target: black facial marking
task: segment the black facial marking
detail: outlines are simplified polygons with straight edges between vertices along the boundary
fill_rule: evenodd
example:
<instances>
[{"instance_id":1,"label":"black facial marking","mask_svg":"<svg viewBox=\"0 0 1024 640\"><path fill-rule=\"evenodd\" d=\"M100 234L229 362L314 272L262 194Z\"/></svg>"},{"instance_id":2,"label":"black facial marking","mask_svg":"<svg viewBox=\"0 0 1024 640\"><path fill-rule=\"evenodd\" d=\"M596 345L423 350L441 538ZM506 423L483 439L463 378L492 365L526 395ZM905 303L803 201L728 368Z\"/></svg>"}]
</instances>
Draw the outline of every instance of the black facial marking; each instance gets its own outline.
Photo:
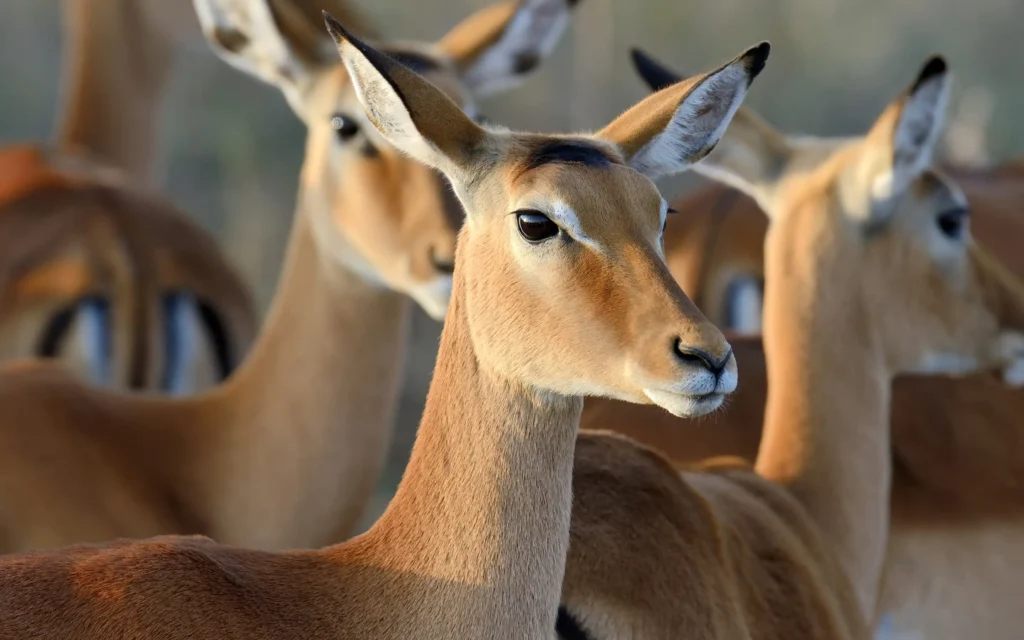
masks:
<instances>
[{"instance_id":1,"label":"black facial marking","mask_svg":"<svg viewBox=\"0 0 1024 640\"><path fill-rule=\"evenodd\" d=\"M591 167L604 168L618 162L600 148L582 140L551 140L543 143L534 148L524 164L524 171L532 170L547 164L579 164Z\"/></svg>"}]
</instances>

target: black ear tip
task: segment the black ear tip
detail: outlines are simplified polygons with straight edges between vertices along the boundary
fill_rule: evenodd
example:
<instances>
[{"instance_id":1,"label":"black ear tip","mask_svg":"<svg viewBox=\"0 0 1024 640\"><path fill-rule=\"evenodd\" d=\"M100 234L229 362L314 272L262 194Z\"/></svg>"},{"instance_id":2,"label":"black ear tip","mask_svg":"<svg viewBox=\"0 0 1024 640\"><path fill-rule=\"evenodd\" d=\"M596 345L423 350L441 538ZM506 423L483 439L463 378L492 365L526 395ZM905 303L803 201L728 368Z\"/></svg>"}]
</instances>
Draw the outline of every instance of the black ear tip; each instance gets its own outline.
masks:
<instances>
[{"instance_id":1,"label":"black ear tip","mask_svg":"<svg viewBox=\"0 0 1024 640\"><path fill-rule=\"evenodd\" d=\"M648 85L652 91L659 91L680 81L682 77L659 62L638 47L630 49L631 60L637 73Z\"/></svg>"},{"instance_id":2,"label":"black ear tip","mask_svg":"<svg viewBox=\"0 0 1024 640\"><path fill-rule=\"evenodd\" d=\"M576 7L580 2L582 0L567 0L567 4L571 9Z\"/></svg>"},{"instance_id":3,"label":"black ear tip","mask_svg":"<svg viewBox=\"0 0 1024 640\"><path fill-rule=\"evenodd\" d=\"M650 56L638 47L634 47L630 49L630 56L634 67L638 68L653 61Z\"/></svg>"},{"instance_id":4,"label":"black ear tip","mask_svg":"<svg viewBox=\"0 0 1024 640\"><path fill-rule=\"evenodd\" d=\"M948 66L944 57L940 55L934 55L926 62L919 76L918 84L939 75L946 73L948 70Z\"/></svg>"},{"instance_id":5,"label":"black ear tip","mask_svg":"<svg viewBox=\"0 0 1024 640\"><path fill-rule=\"evenodd\" d=\"M743 56L747 62L747 66L752 78L757 76L764 68L770 53L771 47L770 42L764 41L748 50Z\"/></svg>"},{"instance_id":6,"label":"black ear tip","mask_svg":"<svg viewBox=\"0 0 1024 640\"><path fill-rule=\"evenodd\" d=\"M336 42L339 42L350 39L349 35L341 24L329 13L325 9L322 12L326 28L328 32Z\"/></svg>"}]
</instances>

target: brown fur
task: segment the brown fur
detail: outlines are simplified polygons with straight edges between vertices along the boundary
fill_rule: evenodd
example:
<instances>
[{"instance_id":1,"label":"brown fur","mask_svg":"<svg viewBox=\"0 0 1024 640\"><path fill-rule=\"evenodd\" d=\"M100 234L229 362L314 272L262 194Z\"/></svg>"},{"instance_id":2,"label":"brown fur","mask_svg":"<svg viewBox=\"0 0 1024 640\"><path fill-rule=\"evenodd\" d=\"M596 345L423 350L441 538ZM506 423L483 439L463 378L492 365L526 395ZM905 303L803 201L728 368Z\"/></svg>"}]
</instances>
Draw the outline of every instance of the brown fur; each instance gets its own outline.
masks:
<instances>
[{"instance_id":1,"label":"brown fur","mask_svg":"<svg viewBox=\"0 0 1024 640\"><path fill-rule=\"evenodd\" d=\"M1015 591L1019 559L1024 558L1024 437L1019 426L1024 394L984 374L957 380L908 374L895 380L891 417L894 470L891 503L892 530L878 615L892 614L897 625L928 638L958 639L970 634L1000 640L1017 637L1021 617L1017 601L1005 595ZM718 317L725 282L738 273L763 277L763 240L768 221L752 199L726 187L710 186L673 204L685 215L670 217L665 239L667 259L675 277L709 317ZM736 456L752 462L759 446L767 389L764 355L760 337L731 337L742 372L741 384L724 411L691 425L681 425L679 419L656 409L596 398L587 401L582 420L583 428L615 429L658 449L680 466L716 456ZM1024 278L1024 259L1018 247L1022 231L1018 203L1024 196L1024 183L1018 162L1011 161L990 169L950 170L970 202L972 235L1019 278ZM724 218L713 208L722 204Z\"/></svg>"},{"instance_id":2,"label":"brown fur","mask_svg":"<svg viewBox=\"0 0 1024 640\"><path fill-rule=\"evenodd\" d=\"M712 456L734 456L726 465L733 468L756 460L758 471L789 486L828 543L828 557L838 559L843 569L835 575L852 578L861 593L858 600L868 622L874 614L873 586L880 578L884 545L863 521L868 516L885 525L885 518L874 512L871 503L886 504L870 480L881 478L884 491L888 445L885 438L856 426L856 421L874 421L879 401L871 378L857 382L857 368L880 366L861 359L867 354L844 353L831 342L858 343L867 316L858 312L859 303L841 291L859 292L858 280L877 283L865 289L872 298L882 293L900 278L927 277L928 286L912 286L884 302L876 298L868 307L888 309L879 335L903 336L897 340L877 344L888 351L881 369L912 361L923 337L953 330L983 331L988 322L963 312L971 305L985 309L1007 327L1021 327L1022 287L980 250L967 251L973 302L941 302L939 285L917 245L899 246L902 234L926 234L928 227L911 222L923 213L908 213L919 205L940 211L948 204L931 192L942 184L926 176L915 188L913 199L922 200L888 225L896 227L873 240L870 253L859 259L850 250L857 245L834 228L849 225L820 204L848 162L857 162L856 147L847 147L816 169L802 165L803 177L782 178L772 214L777 222L765 245L771 253L766 341L772 341L775 352L774 385L768 393L761 341L737 338L734 347L744 370L743 384L725 412L688 426L682 434L677 420L655 410L605 400L589 399L580 427L618 430L665 449L677 463L693 463ZM894 613L898 629L933 637L946 624L960 629L943 637L963 637L969 627L954 620L967 608L978 625L989 606L954 600L979 584L974 578L961 587L934 584L969 569L970 554L953 552L958 536L916 536L929 552L921 553L914 543L916 503L941 487L965 486L960 475L950 474L940 451L953 455L956 441L942 434L952 427L944 414L955 400L954 388L967 393L982 388L1014 395L985 375L962 381L904 377L897 381L893 408L894 431L893 552L889 554L879 616ZM664 604L645 592L618 588L633 578L667 582L676 597L694 592L685 579L698 550L678 561L656 550L650 560L628 546L612 561L601 562L600 554L588 554L586 536L579 535L584 557L574 562L572 549L567 577L580 570L576 580L567 580L566 601L599 638L603 630L614 630L608 637L642 629L644 637L673 637L682 619L669 619ZM577 513L593 494L619 492L615 485L633 486L625 475L577 485ZM935 492L932 519L952 515L971 500L970 493L957 491L961 499ZM771 637L781 624L779 618L751 616L750 637ZM831 443L811 431L792 428L808 418L828 424ZM1010 549L997 528L983 534L995 555ZM925 385L936 385L926 404L900 401ZM623 522L640 522L644 505L632 512L621 505L614 516ZM598 524L613 517L606 514L585 516L610 542L613 529ZM807 615L806 600L788 600L795 608L785 619L787 623ZM950 314L947 319L900 320L898 308L909 314ZM785 629L783 637L846 637L819 629L802 635ZM1009 476L978 469L995 483L1012 486ZM772 436L760 443L766 403ZM988 626L992 637L1009 637L1009 627ZM939 618L934 624L923 625L919 613ZM672 539L672 528L666 527L657 540ZM908 462L899 450L921 452ZM921 571L922 584L913 588L914 571ZM814 389L814 393L802 401L798 390ZM941 602L950 610L925 612ZM723 143L728 158L732 128ZM829 368L823 364L836 356L841 359ZM946 547L948 557L930 553ZM812 286L818 277L829 286ZM738 631L721 637L746 637ZM764 530L750 537L765 540ZM588 594L573 603L575 592ZM801 343L810 355L799 356ZM620 547L627 536L613 538ZM909 611L900 613L901 598ZM872 469L864 465L873 456Z\"/></svg>"},{"instance_id":3,"label":"brown fur","mask_svg":"<svg viewBox=\"0 0 1024 640\"><path fill-rule=\"evenodd\" d=\"M552 638L568 544L574 445L582 402L579 381L625 396L636 394L635 383L609 374L608 361L634 359L650 350L671 358L670 344L653 350L635 323L601 320L619 315L637 319L653 310L683 333L688 345L715 353L728 345L694 308L672 303L684 298L665 270L656 243L661 223L661 199L650 180L624 165L601 170L569 163L541 167L527 176L514 170L540 136L479 130L476 148L442 152L448 145L422 135L423 118L441 118L427 129L433 137L449 134L457 141L473 124L449 98L414 74L379 67L382 57L328 21L368 110L389 115L377 122L387 139L445 164L455 189L469 206L458 244L454 289L424 416L406 474L388 510L365 535L321 551L270 554L218 546L202 538L161 538L0 558L0 635L38 634L70 638L187 636L194 638ZM580 230L600 247L585 260L559 260L565 246L534 252L510 222L508 203L531 197L536 208L560 201L577 211ZM667 367L644 373L686 383L696 376L685 360L669 372ZM599 289L607 300L628 300L599 315L588 313ZM572 323L588 323L588 337L607 335L617 341L573 338ZM306 314L308 309L291 304L283 310ZM493 166L481 166L476 157L492 158ZM675 158L680 170L689 159Z\"/></svg>"},{"instance_id":4,"label":"brown fur","mask_svg":"<svg viewBox=\"0 0 1024 640\"><path fill-rule=\"evenodd\" d=\"M157 391L163 389L163 370L168 347L165 342L163 297L172 292L187 291L212 308L224 329L230 368L237 364L255 336L255 311L245 286L205 232L164 201L152 195L128 187L102 169L72 156L52 156L37 147L25 145L0 150L0 253L7 257L0 274L3 294L0 298L0 359L37 356L42 338L57 316L87 296L100 296L111 302L113 345L112 386ZM207 388L222 381L221 362L214 351L213 336L207 336L198 365L189 375L191 388ZM73 371L89 377L68 347L57 354Z\"/></svg>"},{"instance_id":5,"label":"brown fur","mask_svg":"<svg viewBox=\"0 0 1024 640\"><path fill-rule=\"evenodd\" d=\"M404 350L409 305L402 292L432 304L430 311L442 314L448 299L458 214L439 175L390 147L366 120L344 67L307 67L309 86L301 113L310 130L300 185L299 202L281 281L265 326L247 359L229 381L205 395L175 401L122 395L86 388L48 366L27 365L0 372L0 396L4 396L0 435L7 458L0 467L0 542L6 552L123 537L143 537L166 533L203 533L225 543L267 548L316 546L339 541L351 533L374 486L388 448ZM468 91L443 55L430 75L464 101ZM348 143L340 142L331 120L338 112L358 122L360 134ZM249 41L258 50L267 43Z\"/></svg>"}]
</instances>

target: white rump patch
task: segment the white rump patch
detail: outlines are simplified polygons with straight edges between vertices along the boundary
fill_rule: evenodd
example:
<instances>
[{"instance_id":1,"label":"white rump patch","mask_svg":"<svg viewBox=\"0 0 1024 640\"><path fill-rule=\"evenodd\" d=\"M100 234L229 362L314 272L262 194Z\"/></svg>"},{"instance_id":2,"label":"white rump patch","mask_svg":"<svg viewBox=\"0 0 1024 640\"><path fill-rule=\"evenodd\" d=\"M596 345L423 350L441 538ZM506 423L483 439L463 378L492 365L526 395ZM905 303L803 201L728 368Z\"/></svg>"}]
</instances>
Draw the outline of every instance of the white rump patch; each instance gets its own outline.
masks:
<instances>
[{"instance_id":1,"label":"white rump patch","mask_svg":"<svg viewBox=\"0 0 1024 640\"><path fill-rule=\"evenodd\" d=\"M743 100L750 82L749 73L743 61L739 61L707 77L684 98L666 128L640 149L630 160L630 166L653 179L672 173L681 171L706 155L721 138Z\"/></svg>"},{"instance_id":2,"label":"white rump patch","mask_svg":"<svg viewBox=\"0 0 1024 640\"><path fill-rule=\"evenodd\" d=\"M763 301L762 291L756 279L748 276L740 276L729 283L726 293L724 320L727 328L736 333L747 335L759 334L762 329Z\"/></svg>"}]
</instances>

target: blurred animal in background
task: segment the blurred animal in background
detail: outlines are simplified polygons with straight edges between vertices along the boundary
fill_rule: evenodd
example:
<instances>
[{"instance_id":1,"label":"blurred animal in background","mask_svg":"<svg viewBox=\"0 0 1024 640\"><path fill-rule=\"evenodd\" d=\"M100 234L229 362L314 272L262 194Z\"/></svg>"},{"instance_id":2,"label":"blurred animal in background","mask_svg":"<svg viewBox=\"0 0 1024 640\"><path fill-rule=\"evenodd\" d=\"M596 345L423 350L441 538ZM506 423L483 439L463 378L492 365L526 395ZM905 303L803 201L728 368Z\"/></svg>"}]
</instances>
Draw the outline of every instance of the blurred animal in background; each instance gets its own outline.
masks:
<instances>
[{"instance_id":1,"label":"blurred animal in background","mask_svg":"<svg viewBox=\"0 0 1024 640\"><path fill-rule=\"evenodd\" d=\"M753 199L732 187L720 184L708 184L675 198L673 206L689 214L672 218L666 230L666 259L675 278L711 320L724 329L739 335L760 334L764 285L763 254L767 220ZM941 146L939 163L958 181L963 181L971 205L974 234L1013 267L1021 261L1015 248L1007 245L1008 232L1015 238L1024 238L1024 219L1015 214L1018 197L1024 197L1024 171L1015 171L1013 163L991 168L987 144L987 129L994 109L992 93L978 86L965 92L947 127ZM659 73L657 66L641 52L634 52L634 62L652 87L679 75ZM1024 275L1024 262L1018 273Z\"/></svg>"},{"instance_id":2,"label":"blurred animal in background","mask_svg":"<svg viewBox=\"0 0 1024 640\"><path fill-rule=\"evenodd\" d=\"M389 445L404 356L411 297L438 320L444 315L451 289L455 240L463 216L442 176L391 147L370 124L319 14L314 23L325 43L315 61L279 27L270 4L261 0L195 0L203 30L216 52L234 65L280 88L308 128L307 149L285 264L269 315L250 354L230 379L212 391L192 398L166 399L109 392L85 386L54 366L29 363L0 372L0 551L13 551L124 537L144 537L165 533L203 533L225 543L260 548L316 547L349 537L376 483ZM473 98L515 86L551 54L570 20L568 0L532 0L488 7L464 20L440 41L383 46L392 57L428 76L466 109L473 110Z\"/></svg>"},{"instance_id":3,"label":"blurred animal in background","mask_svg":"<svg viewBox=\"0 0 1024 640\"><path fill-rule=\"evenodd\" d=\"M249 291L208 234L162 197L127 182L119 172L78 154L56 152L30 145L0 148L0 360L31 357L56 358L77 375L100 386L183 395L219 384L235 369L256 334L256 317Z\"/></svg>"},{"instance_id":4,"label":"blurred animal in background","mask_svg":"<svg viewBox=\"0 0 1024 640\"><path fill-rule=\"evenodd\" d=\"M1024 409L1024 390L1010 388L987 374L958 378L905 374L894 381L891 415L892 459L891 532L879 602L879 615L890 614L889 622L902 632L918 632L925 638L955 639L972 636L1007 640L1017 637L1022 619L1015 588L1024 559L1024 434L1019 417ZM582 428L618 430L656 448L681 467L719 456L733 456L753 462L758 452L770 388L761 337L732 337L732 343L742 367L742 383L726 410L700 424L686 424L664 412L604 399L588 399L581 424ZM1010 162L996 167L950 172L966 197L967 209L952 209L934 219L935 229L943 234L975 237L1015 278L1024 279L1024 261L1018 248L1022 236L1021 218L1016 203L1024 200L1024 174L1019 163ZM743 215L723 223L718 249L764 247L766 219L752 199L742 195L735 211ZM654 89L668 82L675 74L647 56L636 56L642 74ZM763 135L787 147L786 138L744 108L733 127L741 127L744 121L758 122ZM681 249L666 247L670 259L687 257ZM745 245L728 241L746 232ZM756 264L750 253L740 251L748 265ZM665 242L669 245L674 220L670 219ZM1006 304L1004 312L1014 313L1014 305ZM833 330L836 341L848 338ZM679 209L689 215L683 203L674 204Z\"/></svg>"}]
</instances>

